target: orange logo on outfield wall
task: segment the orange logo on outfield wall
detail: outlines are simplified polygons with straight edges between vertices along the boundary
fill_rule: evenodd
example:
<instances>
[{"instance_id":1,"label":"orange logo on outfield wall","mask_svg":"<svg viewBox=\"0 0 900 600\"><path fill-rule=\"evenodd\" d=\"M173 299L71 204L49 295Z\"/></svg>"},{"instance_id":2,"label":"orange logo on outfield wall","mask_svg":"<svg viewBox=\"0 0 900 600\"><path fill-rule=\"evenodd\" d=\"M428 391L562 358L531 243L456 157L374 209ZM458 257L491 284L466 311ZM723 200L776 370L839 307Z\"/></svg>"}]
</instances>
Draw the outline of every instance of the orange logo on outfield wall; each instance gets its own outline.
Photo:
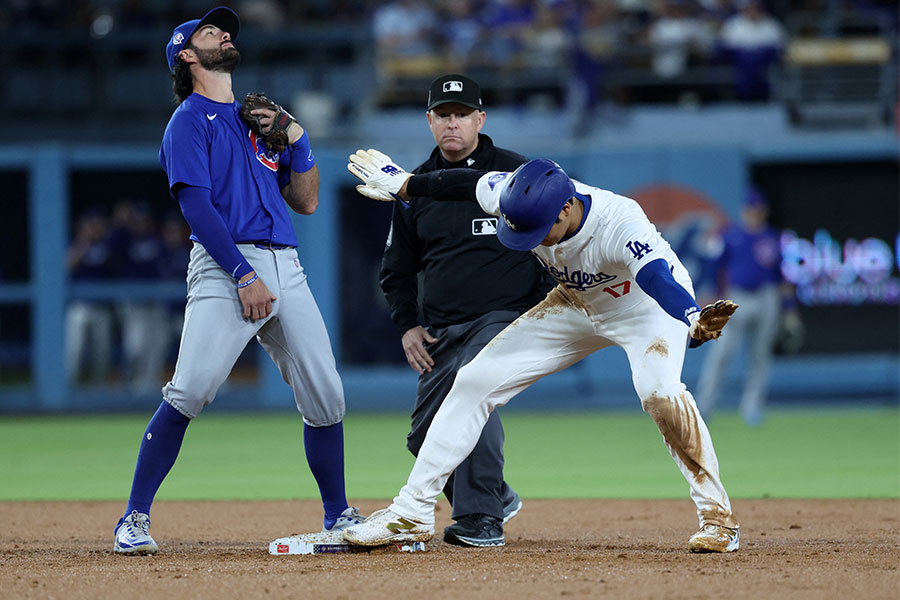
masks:
<instances>
[{"instance_id":1,"label":"orange logo on outfield wall","mask_svg":"<svg viewBox=\"0 0 900 600\"><path fill-rule=\"evenodd\" d=\"M715 200L703 193L686 185L669 183L655 183L631 190L625 194L639 203L651 222L655 225L669 243L693 278L694 287L701 295L714 285L706 268L711 258L721 253L720 242L717 233L728 221L728 217Z\"/></svg>"},{"instance_id":2,"label":"orange logo on outfield wall","mask_svg":"<svg viewBox=\"0 0 900 600\"><path fill-rule=\"evenodd\" d=\"M707 217L712 219L714 227L718 227L727 222L728 218L715 201L703 193L685 185L670 183L656 183L637 188L625 194L639 203L651 222L661 227L665 227L677 223L685 218Z\"/></svg>"}]
</instances>

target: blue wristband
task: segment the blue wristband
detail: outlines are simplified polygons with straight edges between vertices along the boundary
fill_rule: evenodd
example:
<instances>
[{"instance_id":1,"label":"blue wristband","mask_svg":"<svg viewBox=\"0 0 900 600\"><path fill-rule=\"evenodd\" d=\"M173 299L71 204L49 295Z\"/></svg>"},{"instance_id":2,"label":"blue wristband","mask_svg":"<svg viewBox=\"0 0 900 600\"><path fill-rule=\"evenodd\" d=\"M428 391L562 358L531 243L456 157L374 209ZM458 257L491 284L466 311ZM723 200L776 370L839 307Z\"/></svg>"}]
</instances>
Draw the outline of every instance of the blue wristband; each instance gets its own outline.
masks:
<instances>
[{"instance_id":1,"label":"blue wristband","mask_svg":"<svg viewBox=\"0 0 900 600\"><path fill-rule=\"evenodd\" d=\"M237 283L237 288L241 289L247 287L253 283L258 279L258 274L254 273L254 275L248 280L242 283Z\"/></svg>"},{"instance_id":2,"label":"blue wristband","mask_svg":"<svg viewBox=\"0 0 900 600\"><path fill-rule=\"evenodd\" d=\"M302 173L309 171L316 164L311 149L308 133L305 130L300 139L291 145L291 170L295 172Z\"/></svg>"}]
</instances>

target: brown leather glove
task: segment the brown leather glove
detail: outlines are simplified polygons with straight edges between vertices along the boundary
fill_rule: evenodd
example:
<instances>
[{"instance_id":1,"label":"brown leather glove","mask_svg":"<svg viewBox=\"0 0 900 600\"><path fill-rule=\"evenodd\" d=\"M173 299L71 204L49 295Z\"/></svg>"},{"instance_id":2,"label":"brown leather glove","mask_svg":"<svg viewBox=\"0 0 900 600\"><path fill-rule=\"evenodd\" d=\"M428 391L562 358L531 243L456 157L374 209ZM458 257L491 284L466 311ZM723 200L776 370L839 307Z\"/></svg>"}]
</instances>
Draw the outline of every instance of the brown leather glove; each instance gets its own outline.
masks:
<instances>
[{"instance_id":1,"label":"brown leather glove","mask_svg":"<svg viewBox=\"0 0 900 600\"><path fill-rule=\"evenodd\" d=\"M719 300L714 303L704 307L696 318L692 320L689 332L691 340L690 347L696 347L710 340L718 339L725 325L737 309L739 305L730 300Z\"/></svg>"},{"instance_id":2,"label":"brown leather glove","mask_svg":"<svg viewBox=\"0 0 900 600\"><path fill-rule=\"evenodd\" d=\"M282 153L288 144L287 128L297 120L282 107L269 99L264 94L248 93L243 100L240 112L240 116L248 125L251 130L264 140L267 149L274 153ZM267 116L253 113L251 112L258 109L267 109L275 112L270 125L263 127L261 120Z\"/></svg>"}]
</instances>

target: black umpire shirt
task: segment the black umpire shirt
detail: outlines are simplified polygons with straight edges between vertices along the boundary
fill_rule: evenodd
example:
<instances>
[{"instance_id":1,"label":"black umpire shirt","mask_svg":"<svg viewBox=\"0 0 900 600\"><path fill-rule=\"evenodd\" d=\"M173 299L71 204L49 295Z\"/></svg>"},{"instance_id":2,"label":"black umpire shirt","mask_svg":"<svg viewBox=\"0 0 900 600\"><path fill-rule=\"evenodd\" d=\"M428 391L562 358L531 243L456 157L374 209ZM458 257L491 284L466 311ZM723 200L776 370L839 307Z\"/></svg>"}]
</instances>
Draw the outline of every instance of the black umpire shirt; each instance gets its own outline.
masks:
<instances>
[{"instance_id":1,"label":"black umpire shirt","mask_svg":"<svg viewBox=\"0 0 900 600\"><path fill-rule=\"evenodd\" d=\"M467 322L493 310L514 310L523 312L542 300L553 284L531 253L507 249L496 237L497 218L482 211L476 201L436 201L429 197L414 197L406 208L401 202L394 202L391 228L382 262L380 283L390 306L392 320L402 334L419 324L417 273L423 272L422 313L426 326L443 327ZM415 174L462 167L490 171L513 171L528 159L518 154L495 146L489 136L479 133L479 142L473 153L461 161L452 163L444 159L437 146L426 162L414 170Z\"/></svg>"}]
</instances>

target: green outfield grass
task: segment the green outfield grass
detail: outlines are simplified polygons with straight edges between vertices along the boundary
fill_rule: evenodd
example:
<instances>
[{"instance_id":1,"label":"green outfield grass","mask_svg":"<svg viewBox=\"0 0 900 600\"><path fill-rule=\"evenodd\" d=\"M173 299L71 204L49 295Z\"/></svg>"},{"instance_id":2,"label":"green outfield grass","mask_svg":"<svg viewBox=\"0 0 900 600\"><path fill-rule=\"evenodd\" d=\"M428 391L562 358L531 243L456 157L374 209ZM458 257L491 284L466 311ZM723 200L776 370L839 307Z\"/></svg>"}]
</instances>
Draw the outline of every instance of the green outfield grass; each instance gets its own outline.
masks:
<instances>
[{"instance_id":1,"label":"green outfield grass","mask_svg":"<svg viewBox=\"0 0 900 600\"><path fill-rule=\"evenodd\" d=\"M763 427L749 430L735 415L724 414L710 424L726 487L733 498L842 498L900 498L900 411L894 408L862 410L822 409L771 412ZM503 413L506 435L506 478L526 498L685 498L688 490L651 419L638 411L625 413L595 411L574 413ZM125 499L129 491L138 445L150 414L140 416L23 418L0 418L0 500L50 500ZM317 489L303 458L300 420L297 414L216 414L212 409L191 424L177 464L159 492L159 499L271 499L318 498ZM348 496L358 499L391 498L405 481L413 460L404 447L409 418L402 414L350 414L345 421Z\"/></svg>"}]
</instances>

